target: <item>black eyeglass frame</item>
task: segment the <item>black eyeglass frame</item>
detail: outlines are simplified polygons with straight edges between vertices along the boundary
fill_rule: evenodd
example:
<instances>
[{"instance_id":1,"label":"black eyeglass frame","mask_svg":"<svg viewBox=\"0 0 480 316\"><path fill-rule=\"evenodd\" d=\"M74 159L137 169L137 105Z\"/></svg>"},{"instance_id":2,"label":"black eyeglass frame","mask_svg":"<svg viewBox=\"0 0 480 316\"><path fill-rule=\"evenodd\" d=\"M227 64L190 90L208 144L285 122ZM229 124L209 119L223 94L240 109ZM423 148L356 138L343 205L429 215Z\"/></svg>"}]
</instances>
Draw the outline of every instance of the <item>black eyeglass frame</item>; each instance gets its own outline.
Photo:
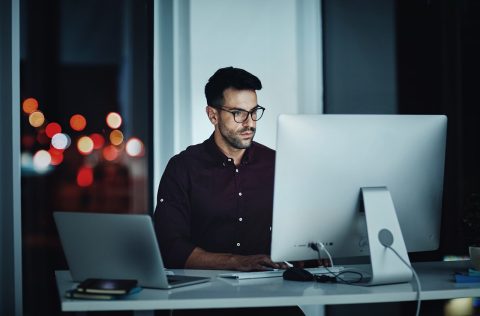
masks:
<instances>
[{"instance_id":1,"label":"black eyeglass frame","mask_svg":"<svg viewBox=\"0 0 480 316\"><path fill-rule=\"evenodd\" d=\"M229 109L222 107L213 107L213 108L231 113L233 116L235 122L238 123L243 123L247 120L249 116L253 121L257 121L261 119L265 110L265 108L257 104L252 110L248 111L241 109ZM242 121L237 121L236 117L237 113L247 113L245 117ZM261 110L261 113L258 117L258 110ZM255 119L253 116L254 112L255 113L257 117Z\"/></svg>"}]
</instances>

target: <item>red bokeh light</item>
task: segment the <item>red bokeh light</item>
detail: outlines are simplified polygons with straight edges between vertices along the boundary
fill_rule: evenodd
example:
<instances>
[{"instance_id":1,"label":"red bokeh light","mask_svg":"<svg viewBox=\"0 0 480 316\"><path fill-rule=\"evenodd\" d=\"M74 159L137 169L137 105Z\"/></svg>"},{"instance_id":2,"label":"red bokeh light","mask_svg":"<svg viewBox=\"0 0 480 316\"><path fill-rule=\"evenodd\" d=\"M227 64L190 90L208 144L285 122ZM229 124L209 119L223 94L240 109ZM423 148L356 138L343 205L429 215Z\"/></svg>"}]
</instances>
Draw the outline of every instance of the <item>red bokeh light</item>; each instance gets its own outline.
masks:
<instances>
[{"instance_id":1,"label":"red bokeh light","mask_svg":"<svg viewBox=\"0 0 480 316\"><path fill-rule=\"evenodd\" d=\"M61 133L62 129L60 125L61 124L55 123L57 122L53 122L51 123L50 123L46 126L45 131L46 135L50 138L52 138L55 134L60 133Z\"/></svg>"},{"instance_id":2,"label":"red bokeh light","mask_svg":"<svg viewBox=\"0 0 480 316\"><path fill-rule=\"evenodd\" d=\"M49 147L51 148L47 151L49 152L51 157L51 161L50 164L53 165L58 165L62 163L64 158L63 151L63 150L56 149L55 147Z\"/></svg>"},{"instance_id":3,"label":"red bokeh light","mask_svg":"<svg viewBox=\"0 0 480 316\"><path fill-rule=\"evenodd\" d=\"M42 130L39 130L36 138L37 142L43 145L48 144L50 141L50 139L48 138L44 129L40 129Z\"/></svg>"},{"instance_id":4,"label":"red bokeh light","mask_svg":"<svg viewBox=\"0 0 480 316\"><path fill-rule=\"evenodd\" d=\"M31 148L34 145L35 141L35 137L31 135L23 135L21 139L22 146L27 149Z\"/></svg>"},{"instance_id":5,"label":"red bokeh light","mask_svg":"<svg viewBox=\"0 0 480 316\"><path fill-rule=\"evenodd\" d=\"M112 161L118 158L119 152L119 151L116 147L112 145L107 145L103 150L103 155L104 159L108 161Z\"/></svg>"},{"instance_id":6,"label":"red bokeh light","mask_svg":"<svg viewBox=\"0 0 480 316\"><path fill-rule=\"evenodd\" d=\"M97 133L94 133L90 135L91 140L92 139L94 146L93 148L95 149L99 149L102 148L105 142L105 140L103 136L101 134Z\"/></svg>"},{"instance_id":7,"label":"red bokeh light","mask_svg":"<svg viewBox=\"0 0 480 316\"><path fill-rule=\"evenodd\" d=\"M87 187L92 185L93 183L94 177L93 172L93 168L86 166L80 168L77 174L77 185L81 187Z\"/></svg>"}]
</instances>

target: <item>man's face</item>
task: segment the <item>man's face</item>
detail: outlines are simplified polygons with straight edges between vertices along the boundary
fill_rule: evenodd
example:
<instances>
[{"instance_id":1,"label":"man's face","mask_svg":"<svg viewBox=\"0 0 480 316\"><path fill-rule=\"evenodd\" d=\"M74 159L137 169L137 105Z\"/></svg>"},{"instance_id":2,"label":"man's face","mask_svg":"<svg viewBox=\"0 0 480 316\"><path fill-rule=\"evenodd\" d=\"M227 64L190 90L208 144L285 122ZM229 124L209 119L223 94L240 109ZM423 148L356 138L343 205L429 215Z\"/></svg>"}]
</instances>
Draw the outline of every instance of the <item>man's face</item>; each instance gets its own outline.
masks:
<instances>
[{"instance_id":1,"label":"man's face","mask_svg":"<svg viewBox=\"0 0 480 316\"><path fill-rule=\"evenodd\" d=\"M250 146L254 138L256 127L256 121L252 120L250 114L243 123L239 123L235 122L233 114L227 111L218 110L218 129L226 144L237 149L244 149ZM230 88L224 91L224 104L223 109L232 111L237 110L241 110L250 111L257 106L257 98L255 90L238 90Z\"/></svg>"}]
</instances>

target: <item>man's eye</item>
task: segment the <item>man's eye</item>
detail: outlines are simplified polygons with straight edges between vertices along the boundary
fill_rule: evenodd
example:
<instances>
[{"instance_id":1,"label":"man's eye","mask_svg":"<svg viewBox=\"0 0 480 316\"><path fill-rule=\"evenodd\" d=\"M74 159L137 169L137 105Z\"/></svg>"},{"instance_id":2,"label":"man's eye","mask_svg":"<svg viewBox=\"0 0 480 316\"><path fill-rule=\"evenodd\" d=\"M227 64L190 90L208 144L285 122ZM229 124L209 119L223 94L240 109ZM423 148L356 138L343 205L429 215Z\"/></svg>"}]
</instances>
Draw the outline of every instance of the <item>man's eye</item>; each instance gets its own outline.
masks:
<instances>
[{"instance_id":1,"label":"man's eye","mask_svg":"<svg viewBox=\"0 0 480 316\"><path fill-rule=\"evenodd\" d=\"M232 112L235 116L239 116L243 114L242 113L241 111L232 111Z\"/></svg>"}]
</instances>

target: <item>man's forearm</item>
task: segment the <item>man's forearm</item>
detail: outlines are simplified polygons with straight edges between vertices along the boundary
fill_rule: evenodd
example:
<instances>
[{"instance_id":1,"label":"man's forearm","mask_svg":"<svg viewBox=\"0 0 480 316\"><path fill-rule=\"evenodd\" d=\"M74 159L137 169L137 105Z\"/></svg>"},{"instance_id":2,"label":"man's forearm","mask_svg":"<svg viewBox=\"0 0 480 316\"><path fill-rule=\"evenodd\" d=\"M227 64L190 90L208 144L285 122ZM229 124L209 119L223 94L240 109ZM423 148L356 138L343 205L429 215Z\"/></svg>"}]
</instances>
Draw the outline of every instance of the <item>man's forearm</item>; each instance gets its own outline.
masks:
<instances>
[{"instance_id":1,"label":"man's forearm","mask_svg":"<svg viewBox=\"0 0 480 316\"><path fill-rule=\"evenodd\" d=\"M226 253L216 253L208 252L196 246L188 258L185 264L185 268L190 269L208 269L231 270L235 270L234 255Z\"/></svg>"},{"instance_id":2,"label":"man's forearm","mask_svg":"<svg viewBox=\"0 0 480 316\"><path fill-rule=\"evenodd\" d=\"M185 264L185 268L190 269L207 269L230 270L250 271L253 270L263 270L282 267L280 264L273 263L267 255L255 255L247 256L224 253L214 253L206 251L198 247L196 247L189 256Z\"/></svg>"}]
</instances>

